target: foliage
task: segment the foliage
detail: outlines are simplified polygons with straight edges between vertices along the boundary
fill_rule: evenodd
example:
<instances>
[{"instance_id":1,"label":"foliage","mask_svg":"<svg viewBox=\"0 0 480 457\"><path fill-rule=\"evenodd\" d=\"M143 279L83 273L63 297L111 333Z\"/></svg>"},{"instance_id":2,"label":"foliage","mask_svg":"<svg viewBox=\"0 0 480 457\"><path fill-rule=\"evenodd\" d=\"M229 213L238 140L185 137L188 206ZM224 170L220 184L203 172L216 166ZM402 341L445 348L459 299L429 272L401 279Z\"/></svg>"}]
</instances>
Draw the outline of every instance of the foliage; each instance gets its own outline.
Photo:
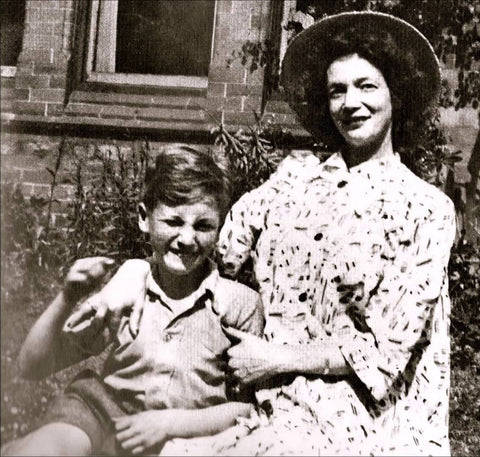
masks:
<instances>
[{"instance_id":1,"label":"foliage","mask_svg":"<svg viewBox=\"0 0 480 457\"><path fill-rule=\"evenodd\" d=\"M451 329L455 342L452 355L455 363L459 364L462 368L473 363L480 350L480 253L476 247L462 237L453 248L449 265L450 295L453 303Z\"/></svg>"},{"instance_id":2,"label":"foliage","mask_svg":"<svg viewBox=\"0 0 480 457\"><path fill-rule=\"evenodd\" d=\"M221 149L229 161L233 183L232 204L245 193L257 187L265 181L276 168L285 153L278 145L284 142L287 133L266 123L256 114L256 123L247 130L241 129L234 133L230 133L222 123L212 131L214 144Z\"/></svg>"},{"instance_id":3,"label":"foliage","mask_svg":"<svg viewBox=\"0 0 480 457\"><path fill-rule=\"evenodd\" d=\"M25 199L19 185L8 183L2 185L3 226L2 231L2 298L21 294L27 302L32 296L43 297L51 295L68 268L76 258L99 255L112 257L120 263L128 258L145 257L149 254L148 241L138 228L137 217L137 205L143 190L144 173L149 162L149 146L147 142L135 146L132 152L125 152L114 144L107 147L97 146L91 153L64 141L58 152L57 164L54 170L50 170L52 176L49 198L34 195ZM63 160L70 160L73 164L72 176L62 181L74 185L75 194L66 211L64 224L60 226L53 223L52 205L57 202L54 197L58 179L59 164ZM8 270L8 281L3 275ZM92 167L98 171L92 172Z\"/></svg>"},{"instance_id":4,"label":"foliage","mask_svg":"<svg viewBox=\"0 0 480 457\"><path fill-rule=\"evenodd\" d=\"M55 286L55 279L58 275L58 269L67 250L66 243L66 237L63 230L55 227L51 227L51 215L48 211L49 199L33 196L29 199L24 198L20 188L7 183L2 190L2 303L12 295L19 295L26 298L36 295L41 296L48 294L50 289ZM4 279L8 271L8 280Z\"/></svg>"},{"instance_id":5,"label":"foliage","mask_svg":"<svg viewBox=\"0 0 480 457\"><path fill-rule=\"evenodd\" d=\"M71 257L76 258L94 255L108 256L120 261L130 258L147 256L149 252L146 239L138 228L137 213L137 206L143 192L144 175L150 160L150 147L148 141L141 144L135 144L131 151L126 152L114 144L95 147L93 154L74 153L75 171L72 181L75 187L75 196L69 216L70 223L68 227ZM101 170L98 176L87 171L93 162Z\"/></svg>"},{"instance_id":6,"label":"foliage","mask_svg":"<svg viewBox=\"0 0 480 457\"><path fill-rule=\"evenodd\" d=\"M273 45L270 40L260 41L253 41L247 40L242 46L240 50L234 50L231 55L227 60L227 69L236 61L239 60L242 66L246 67L247 65L251 74L267 64L269 56L273 53Z\"/></svg>"}]
</instances>

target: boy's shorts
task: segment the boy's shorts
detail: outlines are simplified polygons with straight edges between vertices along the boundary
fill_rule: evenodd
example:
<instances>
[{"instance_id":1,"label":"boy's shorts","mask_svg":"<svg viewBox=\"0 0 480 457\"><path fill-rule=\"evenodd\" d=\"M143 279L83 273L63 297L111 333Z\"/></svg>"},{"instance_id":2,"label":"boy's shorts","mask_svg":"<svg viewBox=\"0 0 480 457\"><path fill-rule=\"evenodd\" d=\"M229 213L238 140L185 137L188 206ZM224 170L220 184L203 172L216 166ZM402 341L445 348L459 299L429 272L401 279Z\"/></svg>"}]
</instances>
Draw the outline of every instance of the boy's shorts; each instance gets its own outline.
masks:
<instances>
[{"instance_id":1,"label":"boy's shorts","mask_svg":"<svg viewBox=\"0 0 480 457\"><path fill-rule=\"evenodd\" d=\"M116 444L113 418L124 416L127 412L119 404L109 391L107 387L96 373L89 369L80 373L66 389L63 394L56 398L39 425L41 426L57 422L73 425L84 431L90 438L93 454L116 455L122 454L122 450Z\"/></svg>"}]
</instances>

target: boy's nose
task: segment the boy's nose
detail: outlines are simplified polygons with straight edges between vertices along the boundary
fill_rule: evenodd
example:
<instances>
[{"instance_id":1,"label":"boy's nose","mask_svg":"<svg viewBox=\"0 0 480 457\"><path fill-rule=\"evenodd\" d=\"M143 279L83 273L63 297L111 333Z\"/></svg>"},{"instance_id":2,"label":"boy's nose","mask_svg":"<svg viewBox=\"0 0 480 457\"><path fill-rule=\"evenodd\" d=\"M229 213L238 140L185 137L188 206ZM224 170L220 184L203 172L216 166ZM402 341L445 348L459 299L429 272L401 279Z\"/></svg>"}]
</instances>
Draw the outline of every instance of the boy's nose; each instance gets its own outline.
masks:
<instances>
[{"instance_id":1,"label":"boy's nose","mask_svg":"<svg viewBox=\"0 0 480 457\"><path fill-rule=\"evenodd\" d=\"M195 239L196 235L195 231L193 227L185 226L180 229L178 237L178 242L185 246L190 246L195 244Z\"/></svg>"}]
</instances>

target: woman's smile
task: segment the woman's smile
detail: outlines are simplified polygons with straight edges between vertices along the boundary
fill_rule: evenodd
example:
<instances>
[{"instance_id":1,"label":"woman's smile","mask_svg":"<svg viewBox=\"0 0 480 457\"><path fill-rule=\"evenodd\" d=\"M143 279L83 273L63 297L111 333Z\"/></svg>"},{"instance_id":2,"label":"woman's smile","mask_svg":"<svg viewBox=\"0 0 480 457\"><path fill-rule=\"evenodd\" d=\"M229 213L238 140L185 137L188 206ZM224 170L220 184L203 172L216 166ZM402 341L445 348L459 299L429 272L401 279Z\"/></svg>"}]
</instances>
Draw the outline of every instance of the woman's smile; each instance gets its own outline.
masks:
<instances>
[{"instance_id":1,"label":"woman's smile","mask_svg":"<svg viewBox=\"0 0 480 457\"><path fill-rule=\"evenodd\" d=\"M371 117L367 116L357 116L353 117L346 117L340 121L345 126L351 129L361 128L360 127Z\"/></svg>"}]
</instances>

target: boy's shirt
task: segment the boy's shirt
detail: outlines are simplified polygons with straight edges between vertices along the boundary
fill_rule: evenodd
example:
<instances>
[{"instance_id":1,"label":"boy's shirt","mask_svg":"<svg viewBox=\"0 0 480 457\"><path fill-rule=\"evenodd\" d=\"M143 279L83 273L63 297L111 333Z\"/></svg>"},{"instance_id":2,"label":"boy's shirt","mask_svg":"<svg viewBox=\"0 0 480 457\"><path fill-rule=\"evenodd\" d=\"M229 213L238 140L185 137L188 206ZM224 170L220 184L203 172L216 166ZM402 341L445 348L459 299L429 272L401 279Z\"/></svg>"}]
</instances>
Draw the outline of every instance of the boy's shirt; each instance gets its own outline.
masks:
<instances>
[{"instance_id":1,"label":"boy's shirt","mask_svg":"<svg viewBox=\"0 0 480 457\"><path fill-rule=\"evenodd\" d=\"M134 336L130 333L128 316L123 317L114 340L114 344L103 370L104 380L127 412L132 413L147 409L184 408L195 409L228 402L225 371L226 367L225 352L232 344L222 330L222 326L228 326L257 335L262 337L264 322L263 310L258 293L238 283L219 277L217 269L212 265L211 272L192 295L178 302L173 301L166 296L154 280L150 271L147 281L147 292L138 334ZM98 353L99 343L93 338L83 338L89 331L76 333L66 325L65 330L88 355Z\"/></svg>"}]
</instances>

